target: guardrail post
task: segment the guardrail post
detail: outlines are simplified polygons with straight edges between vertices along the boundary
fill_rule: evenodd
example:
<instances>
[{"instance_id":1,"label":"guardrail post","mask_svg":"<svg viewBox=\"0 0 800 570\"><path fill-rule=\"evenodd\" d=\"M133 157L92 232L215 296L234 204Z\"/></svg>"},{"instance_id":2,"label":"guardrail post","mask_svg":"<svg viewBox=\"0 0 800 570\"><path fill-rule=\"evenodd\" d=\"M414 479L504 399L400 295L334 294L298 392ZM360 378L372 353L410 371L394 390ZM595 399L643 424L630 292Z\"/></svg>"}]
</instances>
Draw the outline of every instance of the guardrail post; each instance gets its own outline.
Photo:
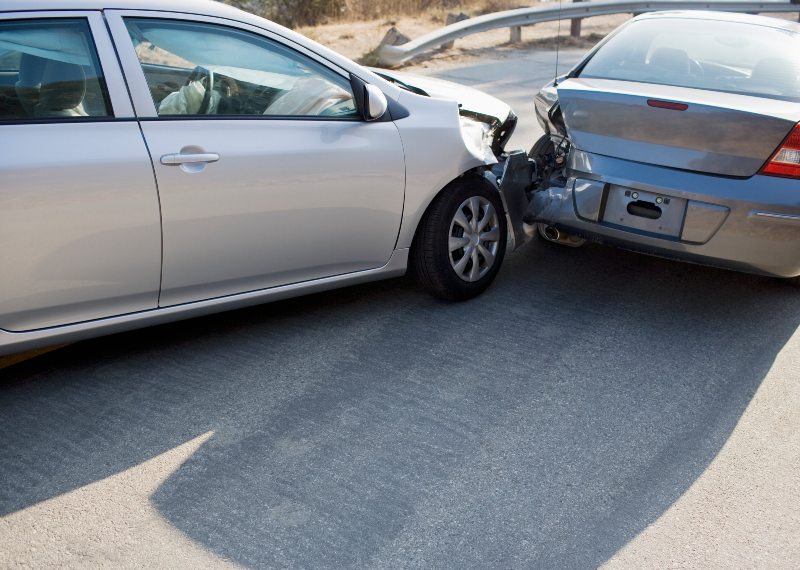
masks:
<instances>
[{"instance_id":1,"label":"guardrail post","mask_svg":"<svg viewBox=\"0 0 800 570\"><path fill-rule=\"evenodd\" d=\"M448 13L446 17L446 26L468 19L470 17L462 12L458 14ZM439 46L443 49L449 49L454 47L454 40L449 42L444 43Z\"/></svg>"},{"instance_id":2,"label":"guardrail post","mask_svg":"<svg viewBox=\"0 0 800 570\"><path fill-rule=\"evenodd\" d=\"M510 29L510 43L520 43L522 34L522 26L511 26Z\"/></svg>"},{"instance_id":3,"label":"guardrail post","mask_svg":"<svg viewBox=\"0 0 800 570\"><path fill-rule=\"evenodd\" d=\"M580 37L581 33L581 28L582 18L575 18L571 20L570 31L571 36L576 38ZM584 0L573 0L573 4L574 3L582 2Z\"/></svg>"}]
</instances>

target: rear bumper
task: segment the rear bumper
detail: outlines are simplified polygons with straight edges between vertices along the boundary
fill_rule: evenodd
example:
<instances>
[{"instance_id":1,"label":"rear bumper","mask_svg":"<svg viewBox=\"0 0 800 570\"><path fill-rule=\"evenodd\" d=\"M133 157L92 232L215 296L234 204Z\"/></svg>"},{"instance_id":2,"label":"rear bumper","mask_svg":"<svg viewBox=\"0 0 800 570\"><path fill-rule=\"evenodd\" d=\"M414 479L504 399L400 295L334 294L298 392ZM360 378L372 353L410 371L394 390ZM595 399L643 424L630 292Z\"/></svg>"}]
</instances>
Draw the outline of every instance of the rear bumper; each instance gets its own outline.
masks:
<instances>
[{"instance_id":1,"label":"rear bumper","mask_svg":"<svg viewBox=\"0 0 800 570\"><path fill-rule=\"evenodd\" d=\"M565 187L551 188L535 194L529 212L535 220L553 225L559 229L589 239L651 254L725 268L780 277L800 276L800 181L783 178L756 175L747 179L726 178L657 167L573 150L569 158L568 181ZM643 193L686 201L686 209L674 235L668 236L649 231L646 222L637 228L613 223L605 213L608 197L615 187L637 190Z\"/></svg>"}]
</instances>

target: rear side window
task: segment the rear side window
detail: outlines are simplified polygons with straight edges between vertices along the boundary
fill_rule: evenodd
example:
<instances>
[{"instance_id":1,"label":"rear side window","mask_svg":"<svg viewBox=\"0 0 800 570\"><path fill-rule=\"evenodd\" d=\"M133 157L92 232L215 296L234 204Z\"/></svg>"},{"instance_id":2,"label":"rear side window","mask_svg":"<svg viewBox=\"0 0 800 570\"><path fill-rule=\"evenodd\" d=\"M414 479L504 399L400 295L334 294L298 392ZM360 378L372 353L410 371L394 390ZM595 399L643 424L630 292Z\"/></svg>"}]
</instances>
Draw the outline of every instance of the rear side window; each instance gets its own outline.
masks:
<instances>
[{"instance_id":1,"label":"rear side window","mask_svg":"<svg viewBox=\"0 0 800 570\"><path fill-rule=\"evenodd\" d=\"M50 120L106 117L111 114L107 90L92 39L88 22L83 19L40 19L28 20L0 21L0 121L17 120Z\"/></svg>"},{"instance_id":2,"label":"rear side window","mask_svg":"<svg viewBox=\"0 0 800 570\"><path fill-rule=\"evenodd\" d=\"M660 18L637 21L622 29L597 51L580 72L581 77L624 80L713 90L795 101L800 101L800 34L784 30L752 24L701 19L679 19Z\"/></svg>"}]
</instances>

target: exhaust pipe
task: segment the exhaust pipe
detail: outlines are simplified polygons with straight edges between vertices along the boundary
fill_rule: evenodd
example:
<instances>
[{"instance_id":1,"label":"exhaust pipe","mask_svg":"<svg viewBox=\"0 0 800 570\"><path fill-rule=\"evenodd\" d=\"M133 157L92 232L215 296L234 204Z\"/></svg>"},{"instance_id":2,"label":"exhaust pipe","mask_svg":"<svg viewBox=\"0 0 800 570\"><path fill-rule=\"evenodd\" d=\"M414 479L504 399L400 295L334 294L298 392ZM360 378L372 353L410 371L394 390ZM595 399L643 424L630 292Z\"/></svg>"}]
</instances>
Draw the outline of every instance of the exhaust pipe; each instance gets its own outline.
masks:
<instances>
[{"instance_id":1,"label":"exhaust pipe","mask_svg":"<svg viewBox=\"0 0 800 570\"><path fill-rule=\"evenodd\" d=\"M566 233L562 232L555 227L551 225L543 223L538 223L537 225L540 235L546 240L555 243L572 247L579 247L585 243L585 239Z\"/></svg>"},{"instance_id":2,"label":"exhaust pipe","mask_svg":"<svg viewBox=\"0 0 800 570\"><path fill-rule=\"evenodd\" d=\"M551 241L559 241L561 236L560 232L554 226L546 225L543 231L546 238Z\"/></svg>"}]
</instances>

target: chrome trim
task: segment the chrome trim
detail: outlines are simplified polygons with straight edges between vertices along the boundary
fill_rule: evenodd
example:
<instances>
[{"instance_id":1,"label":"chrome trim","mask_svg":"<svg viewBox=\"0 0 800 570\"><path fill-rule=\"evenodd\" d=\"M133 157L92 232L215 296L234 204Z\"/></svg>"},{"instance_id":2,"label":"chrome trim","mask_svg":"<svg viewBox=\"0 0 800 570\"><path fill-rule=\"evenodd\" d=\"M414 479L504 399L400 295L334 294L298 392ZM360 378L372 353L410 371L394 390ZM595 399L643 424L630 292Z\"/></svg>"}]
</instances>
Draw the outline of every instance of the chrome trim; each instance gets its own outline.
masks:
<instances>
[{"instance_id":1,"label":"chrome trim","mask_svg":"<svg viewBox=\"0 0 800 570\"><path fill-rule=\"evenodd\" d=\"M208 153L188 154L175 153L163 155L160 160L161 164L166 165L178 165L187 164L210 163L219 161L220 157L218 153Z\"/></svg>"},{"instance_id":2,"label":"chrome trim","mask_svg":"<svg viewBox=\"0 0 800 570\"><path fill-rule=\"evenodd\" d=\"M800 224L800 215L785 214L753 210L748 215L748 219L755 221L764 222L795 224Z\"/></svg>"}]
</instances>

